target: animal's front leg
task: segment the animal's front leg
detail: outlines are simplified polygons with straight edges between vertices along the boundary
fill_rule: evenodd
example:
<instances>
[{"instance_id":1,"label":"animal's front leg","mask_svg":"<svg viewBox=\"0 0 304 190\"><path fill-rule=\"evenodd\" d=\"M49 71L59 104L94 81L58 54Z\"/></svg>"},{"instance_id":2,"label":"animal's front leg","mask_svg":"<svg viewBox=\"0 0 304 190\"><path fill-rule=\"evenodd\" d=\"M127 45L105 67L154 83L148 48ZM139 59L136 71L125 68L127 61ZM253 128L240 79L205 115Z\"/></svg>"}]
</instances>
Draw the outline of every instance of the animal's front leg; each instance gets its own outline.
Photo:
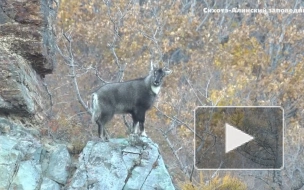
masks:
<instances>
[{"instance_id":1,"label":"animal's front leg","mask_svg":"<svg viewBox=\"0 0 304 190\"><path fill-rule=\"evenodd\" d=\"M140 136L148 137L147 136L147 135L144 128L144 122L139 122L140 134L139 132Z\"/></svg>"},{"instance_id":2,"label":"animal's front leg","mask_svg":"<svg viewBox=\"0 0 304 190\"><path fill-rule=\"evenodd\" d=\"M131 134L138 134L139 129L138 125L138 121L137 117L135 113L132 113L133 124Z\"/></svg>"},{"instance_id":3,"label":"animal's front leg","mask_svg":"<svg viewBox=\"0 0 304 190\"><path fill-rule=\"evenodd\" d=\"M140 129L139 128L139 124L137 121L135 124L134 122L133 129L133 134L139 134Z\"/></svg>"}]
</instances>

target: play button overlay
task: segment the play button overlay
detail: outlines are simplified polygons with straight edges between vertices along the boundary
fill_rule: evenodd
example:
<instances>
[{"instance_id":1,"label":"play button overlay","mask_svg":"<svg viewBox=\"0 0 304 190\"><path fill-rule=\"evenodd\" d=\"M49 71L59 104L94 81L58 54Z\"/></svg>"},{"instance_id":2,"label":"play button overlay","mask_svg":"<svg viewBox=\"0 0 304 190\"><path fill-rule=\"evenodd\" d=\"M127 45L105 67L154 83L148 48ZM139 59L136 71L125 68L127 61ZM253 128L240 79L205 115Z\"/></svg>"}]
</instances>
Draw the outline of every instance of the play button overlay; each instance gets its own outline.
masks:
<instances>
[{"instance_id":1,"label":"play button overlay","mask_svg":"<svg viewBox=\"0 0 304 190\"><path fill-rule=\"evenodd\" d=\"M199 107L195 110L195 119L194 162L196 169L207 170L279 170L283 168L284 161L283 156L284 149L283 145L284 119L284 110L280 107L262 107L258 106L252 107L224 107L220 106L212 107L205 106Z\"/></svg>"},{"instance_id":2,"label":"play button overlay","mask_svg":"<svg viewBox=\"0 0 304 190\"><path fill-rule=\"evenodd\" d=\"M229 151L233 150L238 147L254 139L255 138L251 136L232 126L226 123L225 126L226 133L224 134L226 135L225 142L225 153L228 153Z\"/></svg>"}]
</instances>

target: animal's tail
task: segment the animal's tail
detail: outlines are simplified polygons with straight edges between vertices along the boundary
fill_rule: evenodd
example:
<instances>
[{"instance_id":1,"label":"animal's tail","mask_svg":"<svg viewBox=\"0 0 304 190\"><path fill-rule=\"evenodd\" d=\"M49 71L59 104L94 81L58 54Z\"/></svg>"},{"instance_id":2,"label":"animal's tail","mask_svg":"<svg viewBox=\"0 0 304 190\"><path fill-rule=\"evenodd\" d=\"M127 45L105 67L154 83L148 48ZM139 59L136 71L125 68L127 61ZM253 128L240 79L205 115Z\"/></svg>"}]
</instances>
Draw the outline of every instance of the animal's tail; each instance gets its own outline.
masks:
<instances>
[{"instance_id":1,"label":"animal's tail","mask_svg":"<svg viewBox=\"0 0 304 190\"><path fill-rule=\"evenodd\" d=\"M99 114L100 110L98 99L98 95L95 93L93 93L92 96L92 109L91 107L92 115L92 123L95 123L98 118L97 118L98 116L98 112Z\"/></svg>"}]
</instances>

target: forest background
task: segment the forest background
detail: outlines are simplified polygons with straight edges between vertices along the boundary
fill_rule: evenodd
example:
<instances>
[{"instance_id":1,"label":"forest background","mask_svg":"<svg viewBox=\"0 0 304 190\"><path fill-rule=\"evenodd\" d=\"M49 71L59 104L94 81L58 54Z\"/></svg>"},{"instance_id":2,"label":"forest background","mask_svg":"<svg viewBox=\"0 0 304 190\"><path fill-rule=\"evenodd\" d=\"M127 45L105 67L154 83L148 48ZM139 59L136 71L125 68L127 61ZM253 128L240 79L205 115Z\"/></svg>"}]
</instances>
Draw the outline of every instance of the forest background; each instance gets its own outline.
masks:
<instances>
[{"instance_id":1,"label":"forest background","mask_svg":"<svg viewBox=\"0 0 304 190\"><path fill-rule=\"evenodd\" d=\"M272 8L299 10L304 6L304 2L299 0L286 1L276 0L245 1L241 0L178 0L161 1L157 0L61 0L57 26L58 60L54 74L46 76L50 99L50 107L46 113L48 120L44 133L56 139L70 142L81 151L87 141L97 135L97 127L90 122L90 116L85 108L90 106L90 94L107 82L117 82L147 76L151 63L169 67L173 72L165 81L154 107L147 113L145 125L148 136L159 145L163 157L176 186L183 189L206 188L212 186L220 189L225 188L224 184L237 185L241 190L245 183L248 189L284 189L288 186L298 190L304 186L304 140L303 136L304 114L303 106L304 76L303 52L304 32L304 13L296 13L266 12L262 13L252 12L243 13L238 11L251 9L268 10ZM280 171L198 171L193 168L194 111L197 106L283 106L285 115L285 168ZM116 116L107 127L111 138L127 137L127 131L122 116ZM216 133L208 126L202 126L201 142L209 143L207 139ZM235 11L224 13L213 13L205 10L227 9ZM132 121L127 115L127 122ZM80 97L84 102L79 102Z\"/></svg>"}]
</instances>

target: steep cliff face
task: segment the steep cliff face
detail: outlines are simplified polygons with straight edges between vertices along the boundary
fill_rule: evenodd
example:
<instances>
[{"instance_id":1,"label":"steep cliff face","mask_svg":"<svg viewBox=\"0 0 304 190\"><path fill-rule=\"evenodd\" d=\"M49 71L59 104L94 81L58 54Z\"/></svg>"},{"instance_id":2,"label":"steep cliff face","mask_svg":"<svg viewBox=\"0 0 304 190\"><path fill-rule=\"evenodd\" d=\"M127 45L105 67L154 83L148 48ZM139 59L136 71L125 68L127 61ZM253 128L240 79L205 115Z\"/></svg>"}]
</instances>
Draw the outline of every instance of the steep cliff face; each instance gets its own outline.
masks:
<instances>
[{"instance_id":1,"label":"steep cliff face","mask_svg":"<svg viewBox=\"0 0 304 190\"><path fill-rule=\"evenodd\" d=\"M2 0L0 3L0 87L0 114L7 114L33 115L43 108L43 97L45 90L40 79L47 74L51 73L54 68L55 58L55 40L54 27L58 4L55 0Z\"/></svg>"}]
</instances>

